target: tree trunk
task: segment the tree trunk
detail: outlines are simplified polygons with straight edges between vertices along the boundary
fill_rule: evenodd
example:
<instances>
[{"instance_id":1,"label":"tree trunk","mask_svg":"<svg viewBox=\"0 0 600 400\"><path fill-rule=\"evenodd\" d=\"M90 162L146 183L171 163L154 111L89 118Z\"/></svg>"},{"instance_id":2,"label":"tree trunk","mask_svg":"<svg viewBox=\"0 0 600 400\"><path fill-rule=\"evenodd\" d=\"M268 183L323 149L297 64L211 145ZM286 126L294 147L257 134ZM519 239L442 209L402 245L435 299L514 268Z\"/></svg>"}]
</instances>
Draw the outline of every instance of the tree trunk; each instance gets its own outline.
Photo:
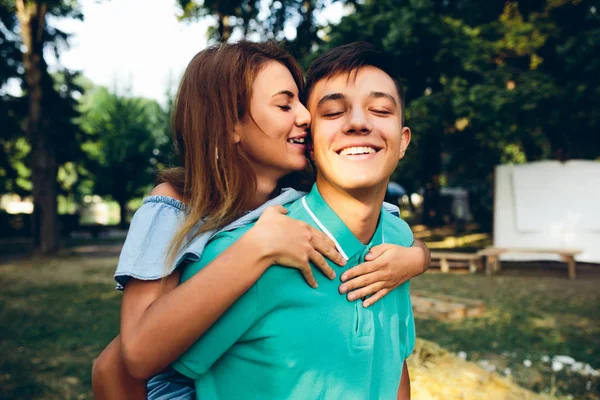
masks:
<instances>
[{"instance_id":1,"label":"tree trunk","mask_svg":"<svg viewBox=\"0 0 600 400\"><path fill-rule=\"evenodd\" d=\"M22 40L26 48L23 54L23 61L25 69L25 78L27 86L28 112L24 125L25 132L31 146L31 167L32 175L34 211L32 232L34 248L43 254L55 252L58 248L59 242L57 214L57 162L53 144L50 139L43 111L44 90L48 88L49 77L46 64L43 58L43 37L47 7L46 3L35 1L16 0L16 4Z\"/></svg>"},{"instance_id":2,"label":"tree trunk","mask_svg":"<svg viewBox=\"0 0 600 400\"><path fill-rule=\"evenodd\" d=\"M120 218L119 227L123 229L127 229L127 201L123 200L119 201L118 201L120 209Z\"/></svg>"}]
</instances>

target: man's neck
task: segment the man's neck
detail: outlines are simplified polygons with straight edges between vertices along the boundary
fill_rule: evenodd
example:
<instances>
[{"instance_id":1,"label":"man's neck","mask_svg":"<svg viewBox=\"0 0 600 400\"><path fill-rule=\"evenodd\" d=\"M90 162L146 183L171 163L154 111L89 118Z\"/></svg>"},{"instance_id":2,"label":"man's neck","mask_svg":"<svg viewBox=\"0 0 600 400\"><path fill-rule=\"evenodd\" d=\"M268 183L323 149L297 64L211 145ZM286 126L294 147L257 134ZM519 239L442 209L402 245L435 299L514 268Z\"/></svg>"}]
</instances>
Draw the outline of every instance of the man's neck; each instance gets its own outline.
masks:
<instances>
[{"instance_id":1,"label":"man's neck","mask_svg":"<svg viewBox=\"0 0 600 400\"><path fill-rule=\"evenodd\" d=\"M317 176L317 187L321 195L325 201L357 238L364 244L369 243L376 230L385 193L386 186L382 184L382 189L375 188L365 189L349 192L343 190L330 184L324 180L322 176Z\"/></svg>"}]
</instances>

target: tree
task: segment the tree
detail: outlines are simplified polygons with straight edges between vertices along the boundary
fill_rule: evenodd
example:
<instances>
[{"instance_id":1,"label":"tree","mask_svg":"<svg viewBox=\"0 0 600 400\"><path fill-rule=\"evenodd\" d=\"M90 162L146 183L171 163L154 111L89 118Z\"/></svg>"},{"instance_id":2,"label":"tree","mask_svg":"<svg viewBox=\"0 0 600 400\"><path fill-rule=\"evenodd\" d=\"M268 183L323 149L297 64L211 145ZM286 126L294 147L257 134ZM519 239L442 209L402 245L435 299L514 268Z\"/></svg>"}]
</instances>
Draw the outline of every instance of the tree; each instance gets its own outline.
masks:
<instances>
[{"instance_id":1,"label":"tree","mask_svg":"<svg viewBox=\"0 0 600 400\"><path fill-rule=\"evenodd\" d=\"M413 131L413 144L399 174L409 190L430 186L428 193L435 197L440 185L461 185L469 187L481 203L476 205L484 219L490 217L494 166L500 163L532 161L549 158L596 158L600 152L600 140L591 133L598 131L598 112L594 99L600 91L600 62L591 55L599 52L599 15L590 1L542 0L531 2L493 2L482 8L480 2L469 0L367 0L353 3L355 12L343 18L339 25L325 27L326 37L319 50L358 40L375 43L393 55L398 64L398 76L405 90L407 120Z\"/></svg>"},{"instance_id":2,"label":"tree","mask_svg":"<svg viewBox=\"0 0 600 400\"><path fill-rule=\"evenodd\" d=\"M178 17L182 20L193 20L210 16L214 16L217 21L217 26L213 29L209 31L209 38L223 43L229 41L235 29L241 30L244 38L258 26L252 23L257 20L260 4L260 0L205 0L201 1L189 0L177 0L183 14Z\"/></svg>"},{"instance_id":3,"label":"tree","mask_svg":"<svg viewBox=\"0 0 600 400\"><path fill-rule=\"evenodd\" d=\"M3 3L17 15L22 50L23 79L23 89L26 94L27 108L23 129L31 150L29 157L34 205L33 230L34 247L43 253L50 253L56 251L59 245L57 214L57 175L59 164L59 148L70 142L64 140L66 136L72 136L78 130L71 120L74 116L74 103L68 98L71 91L70 85L65 85L65 90L59 93L55 91L53 79L48 72L47 65L43 57L43 50L49 46L58 54L58 44L66 44L66 34L46 24L47 15L67 17L83 19L76 1L61 1L16 0Z\"/></svg>"},{"instance_id":4,"label":"tree","mask_svg":"<svg viewBox=\"0 0 600 400\"><path fill-rule=\"evenodd\" d=\"M0 125L3 131L0 141L0 191L23 194L24 188L18 185L17 180L24 161L23 141L18 141L21 132L20 122L24 115L23 102L18 98L11 95L6 91L1 91L0 96ZM16 16L6 3L0 3L0 23L6 29L0 29L0 74L0 87L4 86L12 79L18 79L20 75L19 71L22 67L21 53L19 49L19 35L14 33L17 22Z\"/></svg>"},{"instance_id":5,"label":"tree","mask_svg":"<svg viewBox=\"0 0 600 400\"><path fill-rule=\"evenodd\" d=\"M143 196L155 180L155 167L162 162L160 148L164 148L165 138L166 114L155 101L115 94L102 87L97 87L85 96L82 105L81 127L90 136L83 147L90 157L86 167L93 177L94 183L94 193L114 199L120 205L120 225L126 227L127 204L132 198Z\"/></svg>"}]
</instances>

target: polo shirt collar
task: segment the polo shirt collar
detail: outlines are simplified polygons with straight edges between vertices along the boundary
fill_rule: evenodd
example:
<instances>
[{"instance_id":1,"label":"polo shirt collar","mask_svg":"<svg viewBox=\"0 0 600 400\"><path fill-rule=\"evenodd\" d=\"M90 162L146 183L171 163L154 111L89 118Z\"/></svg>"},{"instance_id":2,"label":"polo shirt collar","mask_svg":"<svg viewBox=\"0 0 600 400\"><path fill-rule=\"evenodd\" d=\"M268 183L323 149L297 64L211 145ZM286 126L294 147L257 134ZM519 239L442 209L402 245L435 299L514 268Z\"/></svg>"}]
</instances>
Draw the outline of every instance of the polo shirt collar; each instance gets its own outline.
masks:
<instances>
[{"instance_id":1,"label":"polo shirt collar","mask_svg":"<svg viewBox=\"0 0 600 400\"><path fill-rule=\"evenodd\" d=\"M322 197L315 183L309 193L301 199L304 208L317 225L334 243L337 249L346 261L354 256L354 255L364 250L366 247L371 248L372 246L384 243L384 239L381 213L375 232L369 244L365 245L358 239L326 202Z\"/></svg>"}]
</instances>

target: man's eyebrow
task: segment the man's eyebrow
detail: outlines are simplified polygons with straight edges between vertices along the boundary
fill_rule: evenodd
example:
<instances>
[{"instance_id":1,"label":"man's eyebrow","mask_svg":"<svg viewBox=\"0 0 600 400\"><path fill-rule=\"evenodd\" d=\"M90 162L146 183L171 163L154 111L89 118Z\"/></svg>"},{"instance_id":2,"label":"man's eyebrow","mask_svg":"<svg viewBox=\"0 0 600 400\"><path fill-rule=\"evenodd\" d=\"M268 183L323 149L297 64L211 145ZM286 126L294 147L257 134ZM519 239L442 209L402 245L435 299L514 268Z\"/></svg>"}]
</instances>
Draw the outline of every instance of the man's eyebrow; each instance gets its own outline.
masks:
<instances>
[{"instance_id":1,"label":"man's eyebrow","mask_svg":"<svg viewBox=\"0 0 600 400\"><path fill-rule=\"evenodd\" d=\"M280 95L285 95L292 99L296 96L295 95L292 91L288 90L282 90L276 93L271 97L274 97Z\"/></svg>"},{"instance_id":2,"label":"man's eyebrow","mask_svg":"<svg viewBox=\"0 0 600 400\"><path fill-rule=\"evenodd\" d=\"M369 97L378 98L386 98L390 100L395 104L393 105L397 105L397 102L395 98L390 94L385 92L381 92L374 91L370 92Z\"/></svg>"},{"instance_id":3,"label":"man's eyebrow","mask_svg":"<svg viewBox=\"0 0 600 400\"><path fill-rule=\"evenodd\" d=\"M344 100L345 98L345 96L341 93L333 93L326 95L321 98L318 103L317 106L318 107L323 103L327 101Z\"/></svg>"}]
</instances>

